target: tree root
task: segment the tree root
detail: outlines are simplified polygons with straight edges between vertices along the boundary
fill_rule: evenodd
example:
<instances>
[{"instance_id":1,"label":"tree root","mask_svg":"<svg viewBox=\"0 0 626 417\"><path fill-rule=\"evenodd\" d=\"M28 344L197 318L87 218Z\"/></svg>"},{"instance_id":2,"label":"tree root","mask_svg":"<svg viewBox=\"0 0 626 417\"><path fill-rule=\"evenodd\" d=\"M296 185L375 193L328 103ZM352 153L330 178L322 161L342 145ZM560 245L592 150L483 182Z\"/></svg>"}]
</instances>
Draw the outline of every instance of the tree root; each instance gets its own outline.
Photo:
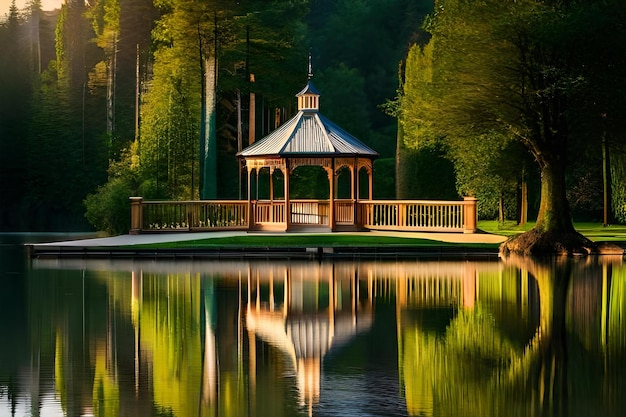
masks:
<instances>
[{"instance_id":1,"label":"tree root","mask_svg":"<svg viewBox=\"0 0 626 417\"><path fill-rule=\"evenodd\" d=\"M544 232L536 229L532 229L524 233L513 237L501 244L499 252L502 257L512 253L535 256L549 256L558 255L575 256L573 255L583 256L597 254L601 252L601 247L597 244L577 232Z\"/></svg>"}]
</instances>

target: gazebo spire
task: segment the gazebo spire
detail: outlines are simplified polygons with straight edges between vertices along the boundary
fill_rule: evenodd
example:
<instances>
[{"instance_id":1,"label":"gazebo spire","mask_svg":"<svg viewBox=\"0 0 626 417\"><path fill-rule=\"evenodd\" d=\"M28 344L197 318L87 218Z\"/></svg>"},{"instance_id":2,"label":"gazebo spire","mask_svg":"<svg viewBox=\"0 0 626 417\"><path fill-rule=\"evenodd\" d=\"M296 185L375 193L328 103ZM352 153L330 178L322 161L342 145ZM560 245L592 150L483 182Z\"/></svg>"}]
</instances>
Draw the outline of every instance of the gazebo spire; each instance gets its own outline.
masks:
<instances>
[{"instance_id":1,"label":"gazebo spire","mask_svg":"<svg viewBox=\"0 0 626 417\"><path fill-rule=\"evenodd\" d=\"M309 52L308 59L308 81L306 87L297 94L296 95L298 102L298 111L319 111L319 100L320 94L312 83L311 78L313 77L312 62L311 52Z\"/></svg>"}]
</instances>

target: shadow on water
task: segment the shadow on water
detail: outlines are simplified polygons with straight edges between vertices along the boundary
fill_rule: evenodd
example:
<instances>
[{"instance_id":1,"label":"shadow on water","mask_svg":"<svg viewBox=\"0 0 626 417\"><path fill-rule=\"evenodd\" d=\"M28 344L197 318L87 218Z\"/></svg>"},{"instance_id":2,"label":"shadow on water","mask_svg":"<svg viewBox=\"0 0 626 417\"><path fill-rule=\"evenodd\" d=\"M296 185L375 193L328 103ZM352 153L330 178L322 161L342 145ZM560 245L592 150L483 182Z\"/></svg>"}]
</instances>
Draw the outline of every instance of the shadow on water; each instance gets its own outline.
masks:
<instances>
[{"instance_id":1,"label":"shadow on water","mask_svg":"<svg viewBox=\"0 0 626 417\"><path fill-rule=\"evenodd\" d=\"M2 282L0 334L0 415L72 416L76 415L209 416L460 416L543 415L547 416L620 415L626 405L624 363L626 347L626 270L621 260L603 258L544 260L523 258L477 261L434 261L430 260L305 262L245 261L75 260L20 260L26 267L16 269L3 262L14 258L7 245L0 248Z\"/></svg>"}]
</instances>

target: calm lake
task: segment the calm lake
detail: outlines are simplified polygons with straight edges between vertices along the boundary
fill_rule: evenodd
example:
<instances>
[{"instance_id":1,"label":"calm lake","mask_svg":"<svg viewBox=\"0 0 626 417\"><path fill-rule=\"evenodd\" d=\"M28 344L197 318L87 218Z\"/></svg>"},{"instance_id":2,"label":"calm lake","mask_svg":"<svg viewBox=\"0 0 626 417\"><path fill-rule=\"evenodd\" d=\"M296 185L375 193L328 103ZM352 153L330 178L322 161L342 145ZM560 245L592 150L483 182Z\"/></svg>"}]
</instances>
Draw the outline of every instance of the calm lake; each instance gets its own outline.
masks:
<instances>
[{"instance_id":1,"label":"calm lake","mask_svg":"<svg viewBox=\"0 0 626 417\"><path fill-rule=\"evenodd\" d=\"M0 235L0 376L0 416L235 416L623 416L626 409L626 268L621 257L545 260L522 258L470 260L422 259L405 260L295 261L260 260L239 261L85 260L29 260L19 243L20 237Z\"/></svg>"}]
</instances>

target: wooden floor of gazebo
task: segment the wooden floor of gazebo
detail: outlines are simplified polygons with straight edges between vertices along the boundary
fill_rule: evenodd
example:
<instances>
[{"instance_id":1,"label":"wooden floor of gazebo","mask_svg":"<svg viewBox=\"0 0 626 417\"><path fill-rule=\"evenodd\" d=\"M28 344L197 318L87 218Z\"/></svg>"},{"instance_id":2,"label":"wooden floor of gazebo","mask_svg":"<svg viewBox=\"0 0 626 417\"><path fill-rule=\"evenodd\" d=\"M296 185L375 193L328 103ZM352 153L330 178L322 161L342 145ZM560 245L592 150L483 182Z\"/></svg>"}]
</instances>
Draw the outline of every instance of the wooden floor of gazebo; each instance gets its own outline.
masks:
<instances>
[{"instance_id":1,"label":"wooden floor of gazebo","mask_svg":"<svg viewBox=\"0 0 626 417\"><path fill-rule=\"evenodd\" d=\"M475 233L477 226L476 198L468 197L461 201L403 200L349 200L335 199L331 208L330 200L289 200L289 209L286 209L284 200L212 200L190 201L145 201L140 197L131 197L131 234L156 232L230 230L269 231L291 231L314 230L326 231L383 230Z\"/></svg>"}]
</instances>

